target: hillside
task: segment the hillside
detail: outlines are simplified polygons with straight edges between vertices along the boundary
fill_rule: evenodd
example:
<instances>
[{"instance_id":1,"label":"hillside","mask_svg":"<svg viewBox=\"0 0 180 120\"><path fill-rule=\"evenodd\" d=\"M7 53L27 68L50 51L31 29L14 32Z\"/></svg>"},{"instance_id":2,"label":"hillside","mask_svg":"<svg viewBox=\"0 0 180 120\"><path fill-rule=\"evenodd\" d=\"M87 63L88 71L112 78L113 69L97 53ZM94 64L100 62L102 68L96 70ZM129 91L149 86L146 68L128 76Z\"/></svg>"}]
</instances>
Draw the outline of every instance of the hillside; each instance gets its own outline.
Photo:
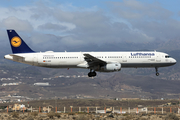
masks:
<instances>
[{"instance_id":1,"label":"hillside","mask_svg":"<svg viewBox=\"0 0 180 120\"><path fill-rule=\"evenodd\" d=\"M87 74L88 70L78 69L69 69L71 70L63 69L53 69L43 68L31 66L24 66L21 64L14 64L13 66L9 65L2 65L0 68L0 73L1 79L0 84L15 83L13 82L20 83L19 85L9 86L10 85L0 87L1 92L1 96L5 96L9 95L17 94L21 96L25 96L31 98L42 98L44 99L57 97L62 99L65 98L126 98L128 97L150 99L153 98L179 98L179 94L180 88L179 89L180 80L174 80L162 79L159 77L148 75L138 75L123 73L127 70L113 73L98 73L98 76L94 78L88 78L86 74ZM51 86L34 86L34 83L38 82L49 83ZM6 80L7 77L11 80Z\"/></svg>"}]
</instances>

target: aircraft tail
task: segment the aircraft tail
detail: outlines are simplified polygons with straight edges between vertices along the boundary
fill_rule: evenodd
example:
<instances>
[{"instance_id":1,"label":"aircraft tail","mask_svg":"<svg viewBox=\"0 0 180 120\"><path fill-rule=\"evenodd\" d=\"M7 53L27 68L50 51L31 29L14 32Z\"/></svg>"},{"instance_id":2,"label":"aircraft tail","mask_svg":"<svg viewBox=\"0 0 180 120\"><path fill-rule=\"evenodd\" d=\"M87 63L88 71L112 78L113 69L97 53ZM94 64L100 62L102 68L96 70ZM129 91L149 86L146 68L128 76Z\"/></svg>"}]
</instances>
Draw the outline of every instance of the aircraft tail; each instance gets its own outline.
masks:
<instances>
[{"instance_id":1,"label":"aircraft tail","mask_svg":"<svg viewBox=\"0 0 180 120\"><path fill-rule=\"evenodd\" d=\"M8 35L12 51L14 54L17 53L30 53L34 52L23 40L16 32L15 30L7 30Z\"/></svg>"}]
</instances>

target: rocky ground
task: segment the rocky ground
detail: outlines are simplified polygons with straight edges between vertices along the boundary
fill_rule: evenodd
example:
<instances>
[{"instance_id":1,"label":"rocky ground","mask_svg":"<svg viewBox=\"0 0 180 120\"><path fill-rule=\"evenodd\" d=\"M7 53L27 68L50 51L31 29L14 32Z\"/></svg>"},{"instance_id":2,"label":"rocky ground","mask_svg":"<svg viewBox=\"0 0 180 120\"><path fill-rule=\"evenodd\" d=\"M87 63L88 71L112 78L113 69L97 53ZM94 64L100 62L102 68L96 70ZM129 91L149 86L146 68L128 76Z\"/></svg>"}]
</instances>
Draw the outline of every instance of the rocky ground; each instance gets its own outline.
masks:
<instances>
[{"instance_id":1,"label":"rocky ground","mask_svg":"<svg viewBox=\"0 0 180 120\"><path fill-rule=\"evenodd\" d=\"M15 112L11 113L8 114L6 113L1 113L0 116L0 120L53 120L51 119L58 120L179 120L180 116L179 114L170 113L168 114L133 114L112 114L110 113L106 114L102 114L88 113L90 114L84 113L53 113L53 112L46 114L47 113L42 113L40 114L36 112L30 113L20 113Z\"/></svg>"}]
</instances>

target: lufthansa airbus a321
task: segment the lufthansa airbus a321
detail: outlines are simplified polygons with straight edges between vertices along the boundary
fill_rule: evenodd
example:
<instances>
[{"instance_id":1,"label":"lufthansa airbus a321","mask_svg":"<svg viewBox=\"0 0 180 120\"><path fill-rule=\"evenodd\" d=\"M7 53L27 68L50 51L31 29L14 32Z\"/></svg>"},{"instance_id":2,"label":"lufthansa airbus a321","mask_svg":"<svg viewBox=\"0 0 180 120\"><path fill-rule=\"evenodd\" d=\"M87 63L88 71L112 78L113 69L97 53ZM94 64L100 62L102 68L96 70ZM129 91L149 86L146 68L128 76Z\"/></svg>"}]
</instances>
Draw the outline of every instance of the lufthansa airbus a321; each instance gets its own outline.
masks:
<instances>
[{"instance_id":1,"label":"lufthansa airbus a321","mask_svg":"<svg viewBox=\"0 0 180 120\"><path fill-rule=\"evenodd\" d=\"M151 68L155 68L157 77L159 75L158 70L159 67L165 67L170 66L176 64L176 59L172 58L167 54L162 52L150 51L146 51L118 52L55 52L51 51L43 52L36 52L31 49L15 31L16 30L7 30L8 35L13 54L9 54L4 56L5 59L8 59L14 61L31 65L36 66L52 68L83 68L90 69L90 71L88 74L89 77L93 77L96 76L96 71L103 72L111 72L120 71L122 67L123 68Z\"/></svg>"}]
</instances>

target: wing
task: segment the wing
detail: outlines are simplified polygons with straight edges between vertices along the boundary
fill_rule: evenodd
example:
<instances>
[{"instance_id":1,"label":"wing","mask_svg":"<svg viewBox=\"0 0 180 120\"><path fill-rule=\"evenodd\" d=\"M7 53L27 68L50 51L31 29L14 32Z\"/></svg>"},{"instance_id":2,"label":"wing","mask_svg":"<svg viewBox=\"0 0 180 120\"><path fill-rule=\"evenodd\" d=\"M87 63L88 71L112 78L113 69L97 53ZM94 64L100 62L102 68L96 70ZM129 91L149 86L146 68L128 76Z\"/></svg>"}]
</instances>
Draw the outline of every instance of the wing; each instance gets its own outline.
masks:
<instances>
[{"instance_id":1,"label":"wing","mask_svg":"<svg viewBox=\"0 0 180 120\"><path fill-rule=\"evenodd\" d=\"M98 66L102 66L108 63L106 63L106 62L93 56L89 54L82 54L86 57L84 59L87 61L90 68L96 66L100 65Z\"/></svg>"}]
</instances>

